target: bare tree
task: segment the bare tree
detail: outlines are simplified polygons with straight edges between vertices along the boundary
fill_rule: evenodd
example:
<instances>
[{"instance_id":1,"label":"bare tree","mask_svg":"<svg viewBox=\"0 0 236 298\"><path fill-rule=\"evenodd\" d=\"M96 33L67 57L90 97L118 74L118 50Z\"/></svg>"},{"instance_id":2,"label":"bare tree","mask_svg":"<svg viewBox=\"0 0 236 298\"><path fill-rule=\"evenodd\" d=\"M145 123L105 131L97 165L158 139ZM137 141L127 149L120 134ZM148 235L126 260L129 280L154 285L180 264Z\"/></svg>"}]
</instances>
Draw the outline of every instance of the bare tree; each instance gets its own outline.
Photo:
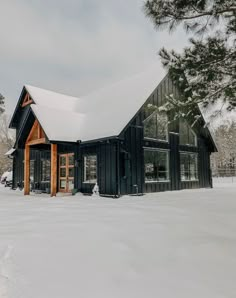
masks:
<instances>
[{"instance_id":1,"label":"bare tree","mask_svg":"<svg viewBox=\"0 0 236 298\"><path fill-rule=\"evenodd\" d=\"M9 129L9 120L8 116L4 113L1 117L0 122L0 142L6 144L8 148L11 148L14 144L14 142L13 131Z\"/></svg>"},{"instance_id":2,"label":"bare tree","mask_svg":"<svg viewBox=\"0 0 236 298\"><path fill-rule=\"evenodd\" d=\"M234 122L229 125L221 125L215 132L215 137L218 149L218 152L213 154L211 160L213 172L213 175L225 176L225 175L229 176L234 175L236 175L236 122Z\"/></svg>"},{"instance_id":3,"label":"bare tree","mask_svg":"<svg viewBox=\"0 0 236 298\"><path fill-rule=\"evenodd\" d=\"M7 170L9 170L12 166L12 159L11 159L7 156L5 154L9 149L13 147L14 143L14 137L13 133L9 128L9 120L6 114L4 113L3 113L0 118L0 175Z\"/></svg>"}]
</instances>

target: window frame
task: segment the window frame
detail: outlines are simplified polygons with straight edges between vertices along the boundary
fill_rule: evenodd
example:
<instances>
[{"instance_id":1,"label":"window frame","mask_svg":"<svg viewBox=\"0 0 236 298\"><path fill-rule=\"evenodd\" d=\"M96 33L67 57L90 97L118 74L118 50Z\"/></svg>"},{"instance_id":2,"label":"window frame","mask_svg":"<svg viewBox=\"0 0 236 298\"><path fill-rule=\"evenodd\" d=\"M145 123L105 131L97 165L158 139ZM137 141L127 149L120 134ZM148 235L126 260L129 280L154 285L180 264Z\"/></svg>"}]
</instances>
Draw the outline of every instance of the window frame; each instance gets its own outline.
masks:
<instances>
[{"instance_id":1,"label":"window frame","mask_svg":"<svg viewBox=\"0 0 236 298\"><path fill-rule=\"evenodd\" d=\"M144 180L145 184L154 183L170 183L170 149L155 148L149 147L144 147ZM166 160L167 166L166 164L167 172L167 179L165 180L158 180L158 178L157 176L157 180L146 180L145 160L145 152L148 152L146 151L153 152L157 152L166 153L167 158Z\"/></svg>"},{"instance_id":2,"label":"window frame","mask_svg":"<svg viewBox=\"0 0 236 298\"><path fill-rule=\"evenodd\" d=\"M83 156L83 183L86 184L96 184L97 182L98 177L97 164L97 154L86 154L84 155ZM96 180L88 180L86 179L87 173L86 162L88 157L96 157Z\"/></svg>"},{"instance_id":3,"label":"window frame","mask_svg":"<svg viewBox=\"0 0 236 298\"><path fill-rule=\"evenodd\" d=\"M157 129L157 117L159 113L160 115L160 113L159 111L155 111L145 119L143 121L143 135L145 140L150 140L155 141L168 143L169 141L169 132L168 121L168 117L167 112L166 114L165 112L167 118L166 133L165 139L160 139L157 135L156 138L152 138L152 137L145 136L145 122L148 122L152 117L157 116L155 117L156 119L156 131ZM161 112L161 113L165 113L164 112Z\"/></svg>"},{"instance_id":4,"label":"window frame","mask_svg":"<svg viewBox=\"0 0 236 298\"><path fill-rule=\"evenodd\" d=\"M35 166L36 162L35 164L36 160L34 159L30 159L30 182L33 183L34 183L35 179ZM31 179L32 178L34 179Z\"/></svg>"},{"instance_id":5,"label":"window frame","mask_svg":"<svg viewBox=\"0 0 236 298\"><path fill-rule=\"evenodd\" d=\"M179 156L180 164L180 181L183 182L195 182L199 181L199 168L198 170L199 164L199 156L198 152L182 151L178 152L180 153L180 158ZM194 155L196 159L196 177L198 178L192 179L182 179L181 161L181 160L181 155L189 155L190 158L190 155ZM188 168L188 172L190 178L191 175L189 174L191 173L190 168L190 163L188 159L189 170Z\"/></svg>"},{"instance_id":6,"label":"window frame","mask_svg":"<svg viewBox=\"0 0 236 298\"><path fill-rule=\"evenodd\" d=\"M46 183L50 182L51 178L51 163L50 159L48 159L44 158L40 160L41 162L41 181L42 183ZM43 177L48 175L45 175L45 174L49 167L49 180L46 180L42 179L46 177ZM44 168L43 164L44 162L49 163L47 166L46 164Z\"/></svg>"},{"instance_id":7,"label":"window frame","mask_svg":"<svg viewBox=\"0 0 236 298\"><path fill-rule=\"evenodd\" d=\"M198 144L197 139L197 135L191 127L186 120L182 119L181 121L180 119L179 126L179 145L182 146L186 146L197 147ZM184 125L182 124L186 125L188 136L188 142L189 140L189 134L190 132L193 133L194 137L194 144L185 143L181 143L181 135L182 137L181 129L181 125Z\"/></svg>"}]
</instances>

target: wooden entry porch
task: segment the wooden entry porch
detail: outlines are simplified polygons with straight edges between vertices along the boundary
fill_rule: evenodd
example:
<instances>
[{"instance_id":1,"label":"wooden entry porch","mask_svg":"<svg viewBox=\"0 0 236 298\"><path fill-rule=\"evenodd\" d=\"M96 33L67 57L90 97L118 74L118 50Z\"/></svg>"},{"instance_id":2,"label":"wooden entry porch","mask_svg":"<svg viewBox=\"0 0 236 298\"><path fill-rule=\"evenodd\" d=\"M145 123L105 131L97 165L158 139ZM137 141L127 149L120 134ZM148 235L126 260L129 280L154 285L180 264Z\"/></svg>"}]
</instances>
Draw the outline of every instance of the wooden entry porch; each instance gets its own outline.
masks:
<instances>
[{"instance_id":1,"label":"wooden entry porch","mask_svg":"<svg viewBox=\"0 0 236 298\"><path fill-rule=\"evenodd\" d=\"M32 127L25 143L24 156L24 195L29 195L30 193L30 147L33 146L43 144L47 144L47 142L45 134L42 128L37 120L36 119ZM57 190L57 170L58 172L57 165L57 144L50 144L51 148L51 165L50 186L50 192L51 196L56 196Z\"/></svg>"}]
</instances>

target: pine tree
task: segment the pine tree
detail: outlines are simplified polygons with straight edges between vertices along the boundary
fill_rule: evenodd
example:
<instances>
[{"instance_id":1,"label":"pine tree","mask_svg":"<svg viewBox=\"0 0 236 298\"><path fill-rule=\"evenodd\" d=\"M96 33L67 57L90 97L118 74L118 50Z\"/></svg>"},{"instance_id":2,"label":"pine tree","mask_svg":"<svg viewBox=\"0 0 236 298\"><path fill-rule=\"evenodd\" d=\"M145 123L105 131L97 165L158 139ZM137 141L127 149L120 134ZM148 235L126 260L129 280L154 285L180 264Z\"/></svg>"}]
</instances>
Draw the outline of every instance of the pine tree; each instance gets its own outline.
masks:
<instances>
[{"instance_id":1,"label":"pine tree","mask_svg":"<svg viewBox=\"0 0 236 298\"><path fill-rule=\"evenodd\" d=\"M220 99L225 102L229 111L236 108L236 8L236 4L235 0L146 0L144 6L146 15L150 17L157 29L167 28L172 32L178 25L182 24L188 33L194 35L190 39L190 46L185 48L182 54L178 54L174 50L170 51L162 48L159 53L161 57L163 65L168 69L170 75L174 81L179 87L183 94L182 98L174 98L171 94L165 107L169 110L174 109L177 116L196 114L196 104L201 104L206 107L209 103L215 103Z\"/></svg>"}]
</instances>

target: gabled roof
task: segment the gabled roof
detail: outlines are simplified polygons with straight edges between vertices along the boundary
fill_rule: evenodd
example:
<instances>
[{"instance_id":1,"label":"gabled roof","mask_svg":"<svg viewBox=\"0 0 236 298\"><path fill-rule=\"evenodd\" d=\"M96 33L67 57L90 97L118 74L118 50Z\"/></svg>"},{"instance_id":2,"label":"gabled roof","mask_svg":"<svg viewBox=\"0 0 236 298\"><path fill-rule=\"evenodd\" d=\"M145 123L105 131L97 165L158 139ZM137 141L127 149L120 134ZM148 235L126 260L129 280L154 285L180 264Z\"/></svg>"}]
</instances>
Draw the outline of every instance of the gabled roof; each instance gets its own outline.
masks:
<instances>
[{"instance_id":1,"label":"gabled roof","mask_svg":"<svg viewBox=\"0 0 236 298\"><path fill-rule=\"evenodd\" d=\"M65 141L70 142L83 141L88 141L110 137L115 137L119 135L125 127L139 110L164 77L166 73L159 63L155 63L151 68L144 72L100 90L80 98L69 96L27 85L23 88L29 93L35 104L31 104L31 109L40 123L50 141Z\"/></svg>"},{"instance_id":2,"label":"gabled roof","mask_svg":"<svg viewBox=\"0 0 236 298\"><path fill-rule=\"evenodd\" d=\"M76 106L76 102L80 99L67 95L62 94L47 90L32 86L28 85L24 85L25 88L30 95L36 105L40 105L53 108L59 109L61 110L74 111Z\"/></svg>"},{"instance_id":3,"label":"gabled roof","mask_svg":"<svg viewBox=\"0 0 236 298\"><path fill-rule=\"evenodd\" d=\"M59 108L59 109L71 111L75 110L75 103L78 99L78 98L62 94L47 90L32 86L26 84L23 88L19 99L12 117L9 126L11 128L15 128L17 120L17 116L20 110L20 108L22 104L27 93L28 93L35 104L40 105L47 106L53 108Z\"/></svg>"}]
</instances>

